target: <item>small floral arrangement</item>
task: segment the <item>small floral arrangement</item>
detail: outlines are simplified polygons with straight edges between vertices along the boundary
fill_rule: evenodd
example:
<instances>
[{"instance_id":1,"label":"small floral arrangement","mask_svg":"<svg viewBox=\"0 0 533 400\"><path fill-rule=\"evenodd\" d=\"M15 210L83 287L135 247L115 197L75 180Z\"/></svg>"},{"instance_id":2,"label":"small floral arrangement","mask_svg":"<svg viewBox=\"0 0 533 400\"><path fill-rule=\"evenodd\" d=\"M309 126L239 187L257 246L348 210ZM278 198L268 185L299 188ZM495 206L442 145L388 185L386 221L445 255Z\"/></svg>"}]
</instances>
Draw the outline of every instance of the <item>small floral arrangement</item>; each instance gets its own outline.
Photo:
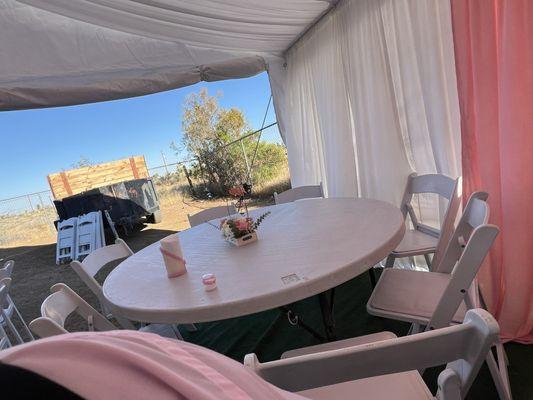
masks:
<instances>
[{"instance_id":1,"label":"small floral arrangement","mask_svg":"<svg viewBox=\"0 0 533 400\"><path fill-rule=\"evenodd\" d=\"M247 204L244 198L246 192L243 186L237 186L229 190L229 194L234 197L239 198L236 205L240 214L233 216L228 214L228 218L222 219L218 228L221 232L224 239L238 246L256 241L257 237L256 231L265 218L270 214L270 211L264 213L255 219L249 215Z\"/></svg>"},{"instance_id":2,"label":"small floral arrangement","mask_svg":"<svg viewBox=\"0 0 533 400\"><path fill-rule=\"evenodd\" d=\"M254 221L253 217L246 216L234 218L222 219L220 222L220 228L222 235L225 240L232 239L238 239L250 234L254 233L262 222L271 212L266 212L260 216Z\"/></svg>"}]
</instances>

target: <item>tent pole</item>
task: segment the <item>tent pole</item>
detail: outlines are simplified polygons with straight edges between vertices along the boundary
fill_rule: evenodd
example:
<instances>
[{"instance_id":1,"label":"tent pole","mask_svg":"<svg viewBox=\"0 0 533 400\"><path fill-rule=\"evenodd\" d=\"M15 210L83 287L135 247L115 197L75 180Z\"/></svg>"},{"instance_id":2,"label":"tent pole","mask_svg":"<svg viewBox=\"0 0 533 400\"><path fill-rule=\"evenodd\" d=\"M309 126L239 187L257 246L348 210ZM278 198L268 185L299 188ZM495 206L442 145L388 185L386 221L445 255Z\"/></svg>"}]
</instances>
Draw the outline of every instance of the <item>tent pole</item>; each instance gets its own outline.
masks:
<instances>
[{"instance_id":1,"label":"tent pole","mask_svg":"<svg viewBox=\"0 0 533 400\"><path fill-rule=\"evenodd\" d=\"M330 4L328 8L322 13L312 22L307 26L305 30L298 35L289 45L283 52L283 58L290 51L292 47L296 45L296 44L302 38L315 26L332 11L333 11L341 0L329 0Z\"/></svg>"}]
</instances>

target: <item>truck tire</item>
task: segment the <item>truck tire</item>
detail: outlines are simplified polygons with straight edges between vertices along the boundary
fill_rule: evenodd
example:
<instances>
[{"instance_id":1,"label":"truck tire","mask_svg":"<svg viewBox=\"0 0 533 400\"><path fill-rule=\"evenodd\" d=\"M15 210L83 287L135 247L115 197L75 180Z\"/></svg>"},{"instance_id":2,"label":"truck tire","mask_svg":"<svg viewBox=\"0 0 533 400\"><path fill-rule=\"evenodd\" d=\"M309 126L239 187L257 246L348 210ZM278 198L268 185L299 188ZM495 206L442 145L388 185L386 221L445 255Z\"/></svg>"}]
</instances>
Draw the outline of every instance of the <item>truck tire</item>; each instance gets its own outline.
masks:
<instances>
[{"instance_id":1,"label":"truck tire","mask_svg":"<svg viewBox=\"0 0 533 400\"><path fill-rule=\"evenodd\" d=\"M162 222L162 215L161 210L157 210L152 214L148 216L147 217L147 222L152 224L156 224Z\"/></svg>"}]
</instances>

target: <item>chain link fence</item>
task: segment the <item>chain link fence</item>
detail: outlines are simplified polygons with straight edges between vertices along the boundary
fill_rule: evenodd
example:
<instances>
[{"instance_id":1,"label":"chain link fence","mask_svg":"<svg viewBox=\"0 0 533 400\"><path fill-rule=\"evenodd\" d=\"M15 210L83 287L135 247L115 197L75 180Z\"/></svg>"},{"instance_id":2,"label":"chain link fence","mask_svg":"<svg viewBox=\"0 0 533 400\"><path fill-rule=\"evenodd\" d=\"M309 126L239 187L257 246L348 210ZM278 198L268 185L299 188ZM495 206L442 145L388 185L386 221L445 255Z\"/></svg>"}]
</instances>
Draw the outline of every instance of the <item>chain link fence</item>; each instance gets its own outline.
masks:
<instances>
[{"instance_id":1,"label":"chain link fence","mask_svg":"<svg viewBox=\"0 0 533 400\"><path fill-rule=\"evenodd\" d=\"M0 247L22 243L32 242L37 244L47 242L55 237L55 231L54 222L57 217L52 200L51 191L43 191L0 200Z\"/></svg>"}]
</instances>

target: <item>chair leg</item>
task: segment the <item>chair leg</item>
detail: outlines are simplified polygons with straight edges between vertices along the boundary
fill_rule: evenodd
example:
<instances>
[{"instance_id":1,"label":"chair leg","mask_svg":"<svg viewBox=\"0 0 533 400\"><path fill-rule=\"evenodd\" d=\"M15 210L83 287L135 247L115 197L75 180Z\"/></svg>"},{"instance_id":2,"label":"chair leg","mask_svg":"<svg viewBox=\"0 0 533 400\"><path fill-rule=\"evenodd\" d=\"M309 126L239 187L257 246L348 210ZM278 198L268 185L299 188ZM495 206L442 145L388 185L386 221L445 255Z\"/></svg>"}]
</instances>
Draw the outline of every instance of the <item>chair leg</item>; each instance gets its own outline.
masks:
<instances>
[{"instance_id":1,"label":"chair leg","mask_svg":"<svg viewBox=\"0 0 533 400\"><path fill-rule=\"evenodd\" d=\"M503 348L503 344L500 343L498 347L497 346L497 350L500 350L503 355L503 356L505 363L506 366L509 366L509 360L506 352L504 346ZM498 352L498 360L502 359L501 358L500 354Z\"/></svg>"},{"instance_id":2,"label":"chair leg","mask_svg":"<svg viewBox=\"0 0 533 400\"><path fill-rule=\"evenodd\" d=\"M410 328L407 334L407 335L416 334L420 332L420 324L416 323L412 323Z\"/></svg>"},{"instance_id":3,"label":"chair leg","mask_svg":"<svg viewBox=\"0 0 533 400\"><path fill-rule=\"evenodd\" d=\"M395 256L391 254L386 258L385 268L392 268L394 265L395 260Z\"/></svg>"},{"instance_id":4,"label":"chair leg","mask_svg":"<svg viewBox=\"0 0 533 400\"><path fill-rule=\"evenodd\" d=\"M7 345L8 349L10 347L12 347L12 344L7 333L4 329L0 323L0 338L3 337L5 338ZM0 350L2 350L1 347Z\"/></svg>"},{"instance_id":5,"label":"chair leg","mask_svg":"<svg viewBox=\"0 0 533 400\"><path fill-rule=\"evenodd\" d=\"M189 332L197 332L198 330L198 329L195 324L183 324L184 328Z\"/></svg>"},{"instance_id":6,"label":"chair leg","mask_svg":"<svg viewBox=\"0 0 533 400\"><path fill-rule=\"evenodd\" d=\"M184 340L182 336L178 326L174 324L171 325L171 326L178 340ZM194 326L193 323L192 325Z\"/></svg>"},{"instance_id":7,"label":"chair leg","mask_svg":"<svg viewBox=\"0 0 533 400\"><path fill-rule=\"evenodd\" d=\"M510 384L507 367L509 363L505 350L502 343L498 342L496 345L497 358L500 374L506 389L509 399L512 399L512 396Z\"/></svg>"},{"instance_id":8,"label":"chair leg","mask_svg":"<svg viewBox=\"0 0 533 400\"><path fill-rule=\"evenodd\" d=\"M13 305L14 310L17 315L23 326L24 332L25 330L26 335L28 335L31 340L35 340L35 339L29 328L26 323L18 309L10 297L8 297L8 301L10 301Z\"/></svg>"},{"instance_id":9,"label":"chair leg","mask_svg":"<svg viewBox=\"0 0 533 400\"><path fill-rule=\"evenodd\" d=\"M429 255L430 254L424 254L424 257L428 268L431 272L431 259Z\"/></svg>"},{"instance_id":10,"label":"chair leg","mask_svg":"<svg viewBox=\"0 0 533 400\"><path fill-rule=\"evenodd\" d=\"M501 374L501 368L499 368L497 363L491 350L488 354L486 360L488 366L499 396L500 400L511 400L510 392L506 386L504 379Z\"/></svg>"},{"instance_id":11,"label":"chair leg","mask_svg":"<svg viewBox=\"0 0 533 400\"><path fill-rule=\"evenodd\" d=\"M377 283L375 272L373 267L368 270L371 285L373 289L376 287L376 281Z\"/></svg>"},{"instance_id":12,"label":"chair leg","mask_svg":"<svg viewBox=\"0 0 533 400\"><path fill-rule=\"evenodd\" d=\"M117 321L122 328L128 330L137 330L137 329L130 320L127 319L121 316L114 314L113 313L113 318Z\"/></svg>"},{"instance_id":13,"label":"chair leg","mask_svg":"<svg viewBox=\"0 0 533 400\"><path fill-rule=\"evenodd\" d=\"M99 300L101 312L107 319L109 319L113 317L113 315L109 308L105 303L105 302L100 299Z\"/></svg>"},{"instance_id":14,"label":"chair leg","mask_svg":"<svg viewBox=\"0 0 533 400\"><path fill-rule=\"evenodd\" d=\"M18 331L14 325L13 324L11 320L6 314L3 310L1 310L1 314L5 323L15 337L15 338L19 344L23 344L24 342Z\"/></svg>"}]
</instances>

